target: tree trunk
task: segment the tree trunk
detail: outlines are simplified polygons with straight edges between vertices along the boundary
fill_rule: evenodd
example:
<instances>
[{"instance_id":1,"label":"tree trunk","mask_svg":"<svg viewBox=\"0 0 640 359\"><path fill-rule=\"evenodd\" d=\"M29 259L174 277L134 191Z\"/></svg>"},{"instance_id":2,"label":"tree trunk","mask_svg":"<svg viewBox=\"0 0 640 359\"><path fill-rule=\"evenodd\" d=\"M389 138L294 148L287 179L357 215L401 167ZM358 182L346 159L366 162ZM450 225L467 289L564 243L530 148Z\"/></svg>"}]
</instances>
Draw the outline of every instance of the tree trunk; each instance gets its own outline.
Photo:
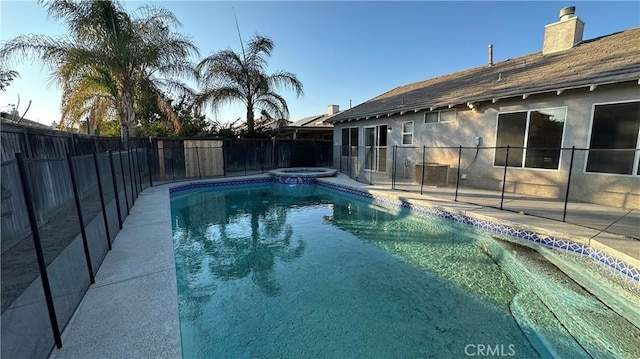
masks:
<instances>
[{"instance_id":1,"label":"tree trunk","mask_svg":"<svg viewBox=\"0 0 640 359\"><path fill-rule=\"evenodd\" d=\"M123 90L122 93L122 97L119 105L120 109L121 131L121 138L124 147L126 150L129 146L129 139L135 136L135 114L134 110L133 97L131 91Z\"/></svg>"},{"instance_id":2,"label":"tree trunk","mask_svg":"<svg viewBox=\"0 0 640 359\"><path fill-rule=\"evenodd\" d=\"M253 107L250 103L247 107L247 128L249 133L253 133L255 128L254 116Z\"/></svg>"}]
</instances>

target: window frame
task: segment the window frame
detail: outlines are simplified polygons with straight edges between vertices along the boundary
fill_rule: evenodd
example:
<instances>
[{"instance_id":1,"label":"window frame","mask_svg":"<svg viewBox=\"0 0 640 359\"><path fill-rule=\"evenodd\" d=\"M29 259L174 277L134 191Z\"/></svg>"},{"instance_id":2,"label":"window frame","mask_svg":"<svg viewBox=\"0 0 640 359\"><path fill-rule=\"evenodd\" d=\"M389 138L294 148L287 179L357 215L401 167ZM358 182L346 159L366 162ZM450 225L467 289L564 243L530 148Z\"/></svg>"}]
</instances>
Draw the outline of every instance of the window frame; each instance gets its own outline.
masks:
<instances>
[{"instance_id":1,"label":"window frame","mask_svg":"<svg viewBox=\"0 0 640 359\"><path fill-rule=\"evenodd\" d=\"M423 118L423 123L427 125L431 125L443 123L451 123L456 121L457 119L457 110L455 109L444 109L446 110L429 111L425 112ZM441 113L443 112L453 112L454 116L453 120L443 121L442 122L442 117ZM437 113L438 115L438 121L436 122L427 122L427 114Z\"/></svg>"},{"instance_id":2,"label":"window frame","mask_svg":"<svg viewBox=\"0 0 640 359\"><path fill-rule=\"evenodd\" d=\"M588 160L588 156L590 148L593 129L593 124L595 117L595 112L596 106L611 105L640 102L640 98L628 100L593 103L591 107L591 112L589 126L584 148L588 149L587 154L584 158L583 170L582 173L586 175L609 176L613 176L635 178L639 178L640 174L637 173L640 169L640 150L640 128L636 140L636 150L634 158L634 164L631 174L608 173L602 172L587 172Z\"/></svg>"},{"instance_id":3,"label":"window frame","mask_svg":"<svg viewBox=\"0 0 640 359\"><path fill-rule=\"evenodd\" d=\"M341 142L340 146L341 150L340 155L342 157L353 157L352 152L353 154L353 147L355 147L356 147L356 152L357 152L360 141L361 132L360 130L360 126L351 126L347 127L342 127L341 130ZM352 135L352 129L356 129L358 133L357 134L357 138L358 144L355 146L351 145ZM343 135L342 131L344 130L347 129L348 131L348 136L349 142L345 147L343 140ZM345 156L343 152L345 148L348 148L347 152L349 153Z\"/></svg>"},{"instance_id":4,"label":"window frame","mask_svg":"<svg viewBox=\"0 0 640 359\"><path fill-rule=\"evenodd\" d=\"M530 116L531 112L540 111L562 109L564 110L565 116L562 131L560 146L558 148L560 152L558 160L558 164L557 168L526 167L526 158L528 149L523 150L521 166L506 166L511 170L524 170L543 171L558 172L561 170L563 161L563 144L565 143L566 127L568 120L568 106L557 106L553 107L541 107L531 108L523 110L504 111L496 113L496 118L494 134L494 144L497 148L498 136L499 116L506 114L521 113L525 112L527 114L526 119L525 127L523 149L528 147L530 124ZM492 162L492 168L504 168L504 165L495 165L496 148L494 151Z\"/></svg>"},{"instance_id":5,"label":"window frame","mask_svg":"<svg viewBox=\"0 0 640 359\"><path fill-rule=\"evenodd\" d=\"M401 126L401 140L400 142L402 146L412 146L414 141L413 142L415 130L415 121L411 120L412 121L402 121ZM404 143L404 139L405 135L411 135L411 143ZM406 123L411 123L411 132L405 132L405 124L408 124Z\"/></svg>"}]
</instances>

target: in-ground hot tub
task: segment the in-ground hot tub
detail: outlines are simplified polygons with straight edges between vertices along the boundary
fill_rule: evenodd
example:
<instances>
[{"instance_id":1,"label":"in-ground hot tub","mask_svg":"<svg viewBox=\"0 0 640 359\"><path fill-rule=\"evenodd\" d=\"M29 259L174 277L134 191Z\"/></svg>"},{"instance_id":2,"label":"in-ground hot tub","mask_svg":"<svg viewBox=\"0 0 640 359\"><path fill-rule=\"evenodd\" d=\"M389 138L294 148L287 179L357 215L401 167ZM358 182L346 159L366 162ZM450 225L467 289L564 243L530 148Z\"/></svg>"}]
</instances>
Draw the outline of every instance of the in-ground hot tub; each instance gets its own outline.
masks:
<instances>
[{"instance_id":1,"label":"in-ground hot tub","mask_svg":"<svg viewBox=\"0 0 640 359\"><path fill-rule=\"evenodd\" d=\"M316 182L314 178L323 177L328 177L335 176L338 170L327 168L301 167L299 168L283 168L269 171L269 174L275 178L278 182L288 184L311 184Z\"/></svg>"}]
</instances>

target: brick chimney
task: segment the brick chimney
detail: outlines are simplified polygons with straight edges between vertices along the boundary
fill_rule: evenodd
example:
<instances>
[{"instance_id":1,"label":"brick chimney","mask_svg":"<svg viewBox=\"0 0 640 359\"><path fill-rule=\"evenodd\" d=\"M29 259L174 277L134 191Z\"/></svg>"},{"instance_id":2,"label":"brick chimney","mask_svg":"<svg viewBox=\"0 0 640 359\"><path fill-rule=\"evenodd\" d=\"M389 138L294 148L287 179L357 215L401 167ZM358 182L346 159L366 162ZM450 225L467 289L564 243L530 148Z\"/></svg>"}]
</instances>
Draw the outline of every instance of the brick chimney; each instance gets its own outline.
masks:
<instances>
[{"instance_id":1,"label":"brick chimney","mask_svg":"<svg viewBox=\"0 0 640 359\"><path fill-rule=\"evenodd\" d=\"M583 21L575 15L575 6L569 6L560 10L560 19L556 22L545 26L545 33L543 47L543 54L549 54L569 49L582 41L584 25Z\"/></svg>"},{"instance_id":2,"label":"brick chimney","mask_svg":"<svg viewBox=\"0 0 640 359\"><path fill-rule=\"evenodd\" d=\"M331 116L339 112L339 106L337 105L329 105L328 108L327 113L330 117Z\"/></svg>"}]
</instances>

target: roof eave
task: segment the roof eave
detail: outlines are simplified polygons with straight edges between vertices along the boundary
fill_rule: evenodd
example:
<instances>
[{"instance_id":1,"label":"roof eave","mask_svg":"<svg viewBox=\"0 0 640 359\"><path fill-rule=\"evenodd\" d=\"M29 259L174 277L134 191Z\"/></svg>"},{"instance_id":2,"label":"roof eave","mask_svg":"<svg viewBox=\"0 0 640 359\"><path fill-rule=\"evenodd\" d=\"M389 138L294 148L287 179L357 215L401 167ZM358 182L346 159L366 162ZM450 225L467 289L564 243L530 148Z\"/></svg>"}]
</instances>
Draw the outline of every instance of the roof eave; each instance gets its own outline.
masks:
<instances>
[{"instance_id":1,"label":"roof eave","mask_svg":"<svg viewBox=\"0 0 640 359\"><path fill-rule=\"evenodd\" d=\"M464 99L457 100L450 103L436 104L429 106L424 105L406 108L401 110L389 110L379 111L374 113L364 114L352 117L345 117L331 118L324 121L328 123L338 123L365 120L383 117L390 117L394 115L403 115L409 113L416 113L422 111L433 111L440 108L452 108L456 106L472 103L478 103L491 101L493 103L500 101L519 97L525 100L530 96L535 95L554 93L559 96L566 91L587 88L592 92L601 86L620 84L628 82L635 82L637 78L637 84L640 85L640 76L633 78L629 78L615 81L605 81L601 82L593 81L587 81L583 84L571 86L556 86L543 89L534 89L530 91L520 91L512 93L501 94L489 97L484 97Z\"/></svg>"}]
</instances>

